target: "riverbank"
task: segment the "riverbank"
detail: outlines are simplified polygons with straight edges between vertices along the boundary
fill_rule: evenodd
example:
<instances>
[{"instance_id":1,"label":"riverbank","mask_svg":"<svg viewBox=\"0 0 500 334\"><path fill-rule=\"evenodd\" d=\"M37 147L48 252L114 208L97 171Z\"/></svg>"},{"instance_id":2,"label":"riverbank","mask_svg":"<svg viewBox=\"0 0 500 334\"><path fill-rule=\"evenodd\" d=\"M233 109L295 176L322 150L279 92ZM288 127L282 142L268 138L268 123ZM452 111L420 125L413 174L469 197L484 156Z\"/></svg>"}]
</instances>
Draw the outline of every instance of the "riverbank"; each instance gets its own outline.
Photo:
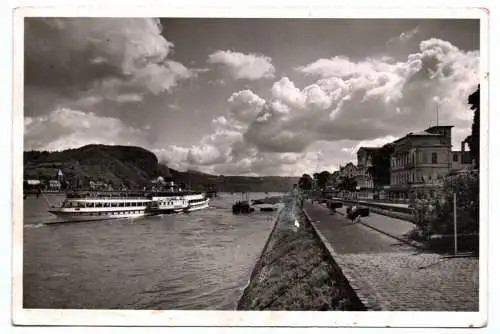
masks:
<instances>
[{"instance_id":1,"label":"riverbank","mask_svg":"<svg viewBox=\"0 0 500 334\"><path fill-rule=\"evenodd\" d=\"M288 198L283 209L277 219L275 225L251 275L249 282L238 304L237 310L326 310L361 311L366 309L342 273L337 264L294 199Z\"/></svg>"}]
</instances>

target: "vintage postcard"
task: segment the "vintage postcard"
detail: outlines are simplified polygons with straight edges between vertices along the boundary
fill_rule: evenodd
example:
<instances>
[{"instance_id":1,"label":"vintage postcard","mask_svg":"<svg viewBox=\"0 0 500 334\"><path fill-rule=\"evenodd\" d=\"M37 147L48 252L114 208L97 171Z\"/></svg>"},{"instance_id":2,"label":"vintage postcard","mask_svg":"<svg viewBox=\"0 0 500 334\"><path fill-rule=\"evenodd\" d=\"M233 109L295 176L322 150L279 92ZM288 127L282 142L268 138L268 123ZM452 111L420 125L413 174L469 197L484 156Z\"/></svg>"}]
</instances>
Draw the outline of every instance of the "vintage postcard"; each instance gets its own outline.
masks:
<instances>
[{"instance_id":1,"label":"vintage postcard","mask_svg":"<svg viewBox=\"0 0 500 334\"><path fill-rule=\"evenodd\" d=\"M242 7L224 10L207 6L158 8L17 8L14 12L14 55L13 257L13 323L19 325L219 326L303 326L479 327L487 325L487 279L488 89L488 14L484 9L467 8L276 8Z\"/></svg>"}]
</instances>

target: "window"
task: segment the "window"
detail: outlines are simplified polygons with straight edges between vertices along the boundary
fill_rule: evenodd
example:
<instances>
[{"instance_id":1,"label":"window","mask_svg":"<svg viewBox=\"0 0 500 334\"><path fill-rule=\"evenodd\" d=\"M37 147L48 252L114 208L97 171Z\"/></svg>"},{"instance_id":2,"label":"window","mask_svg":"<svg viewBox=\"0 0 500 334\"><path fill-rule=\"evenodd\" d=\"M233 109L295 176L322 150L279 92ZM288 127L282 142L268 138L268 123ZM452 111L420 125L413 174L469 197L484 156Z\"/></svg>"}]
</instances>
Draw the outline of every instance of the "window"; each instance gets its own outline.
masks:
<instances>
[{"instance_id":1,"label":"window","mask_svg":"<svg viewBox=\"0 0 500 334\"><path fill-rule=\"evenodd\" d=\"M437 158L437 153L433 152L435 153L432 153L432 163L434 164L438 163Z\"/></svg>"},{"instance_id":2,"label":"window","mask_svg":"<svg viewBox=\"0 0 500 334\"><path fill-rule=\"evenodd\" d=\"M458 155L459 154L455 153L453 155L453 161L456 162L458 161Z\"/></svg>"},{"instance_id":3,"label":"window","mask_svg":"<svg viewBox=\"0 0 500 334\"><path fill-rule=\"evenodd\" d=\"M422 162L424 163L428 163L428 161L427 152L423 152L422 155Z\"/></svg>"}]
</instances>

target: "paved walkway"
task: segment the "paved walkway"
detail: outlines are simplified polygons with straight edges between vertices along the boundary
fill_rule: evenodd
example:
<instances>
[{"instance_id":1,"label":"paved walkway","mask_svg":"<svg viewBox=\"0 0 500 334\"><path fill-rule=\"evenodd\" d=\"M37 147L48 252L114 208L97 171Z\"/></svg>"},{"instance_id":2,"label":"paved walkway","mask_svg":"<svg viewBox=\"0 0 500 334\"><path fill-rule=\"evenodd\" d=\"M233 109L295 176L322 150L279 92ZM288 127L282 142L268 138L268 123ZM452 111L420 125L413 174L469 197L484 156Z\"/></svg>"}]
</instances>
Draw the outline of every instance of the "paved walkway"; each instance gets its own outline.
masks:
<instances>
[{"instance_id":1,"label":"paved walkway","mask_svg":"<svg viewBox=\"0 0 500 334\"><path fill-rule=\"evenodd\" d=\"M380 201L372 200L359 200L357 201L361 203L372 204L378 204L387 206L391 207L389 206L404 208L408 208L409 206L408 204L400 203L393 203ZM341 201L344 199L337 198L333 198Z\"/></svg>"},{"instance_id":2,"label":"paved walkway","mask_svg":"<svg viewBox=\"0 0 500 334\"><path fill-rule=\"evenodd\" d=\"M415 225L408 221L390 217L383 215L370 212L369 217L361 217L361 222L366 225L384 233L386 233L396 238L404 239L404 235L415 227ZM345 215L346 207L343 207L336 210L343 215Z\"/></svg>"},{"instance_id":3,"label":"paved walkway","mask_svg":"<svg viewBox=\"0 0 500 334\"><path fill-rule=\"evenodd\" d=\"M324 206L317 204L305 203L304 208L318 230L329 243L334 252L334 258L362 301L372 310L405 311L477 311L479 306L479 262L477 258L448 258L432 253L424 253L412 247L362 224L353 224L342 215L333 213ZM392 227L395 234L405 234L403 224L394 224L394 221L404 222L408 228L410 223L378 215L371 215L371 224L387 229ZM367 224L370 219L365 219Z\"/></svg>"}]
</instances>

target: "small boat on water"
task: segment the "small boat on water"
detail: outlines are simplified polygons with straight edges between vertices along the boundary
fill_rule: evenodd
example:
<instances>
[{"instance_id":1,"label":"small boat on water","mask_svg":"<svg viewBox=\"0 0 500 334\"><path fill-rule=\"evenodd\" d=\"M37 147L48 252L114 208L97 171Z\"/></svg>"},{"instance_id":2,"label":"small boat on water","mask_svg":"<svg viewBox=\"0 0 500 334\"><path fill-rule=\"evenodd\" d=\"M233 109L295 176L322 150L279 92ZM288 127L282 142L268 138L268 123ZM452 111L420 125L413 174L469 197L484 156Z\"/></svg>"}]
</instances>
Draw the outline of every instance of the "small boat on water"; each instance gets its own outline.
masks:
<instances>
[{"instance_id":1,"label":"small boat on water","mask_svg":"<svg viewBox=\"0 0 500 334\"><path fill-rule=\"evenodd\" d=\"M232 210L233 214L247 214L255 211L255 209L250 205L249 201L248 201L242 200L244 201L239 201L235 203L232 207Z\"/></svg>"},{"instance_id":2,"label":"small boat on water","mask_svg":"<svg viewBox=\"0 0 500 334\"><path fill-rule=\"evenodd\" d=\"M208 198L214 198L218 196L217 190L215 185L209 185L205 186L205 193Z\"/></svg>"},{"instance_id":3,"label":"small boat on water","mask_svg":"<svg viewBox=\"0 0 500 334\"><path fill-rule=\"evenodd\" d=\"M279 211L283 206L283 198L279 196L267 197L262 199L258 199L250 200L246 194L246 198L242 200L235 203L232 208L233 214L247 214L258 211L263 212L270 212Z\"/></svg>"}]
</instances>

